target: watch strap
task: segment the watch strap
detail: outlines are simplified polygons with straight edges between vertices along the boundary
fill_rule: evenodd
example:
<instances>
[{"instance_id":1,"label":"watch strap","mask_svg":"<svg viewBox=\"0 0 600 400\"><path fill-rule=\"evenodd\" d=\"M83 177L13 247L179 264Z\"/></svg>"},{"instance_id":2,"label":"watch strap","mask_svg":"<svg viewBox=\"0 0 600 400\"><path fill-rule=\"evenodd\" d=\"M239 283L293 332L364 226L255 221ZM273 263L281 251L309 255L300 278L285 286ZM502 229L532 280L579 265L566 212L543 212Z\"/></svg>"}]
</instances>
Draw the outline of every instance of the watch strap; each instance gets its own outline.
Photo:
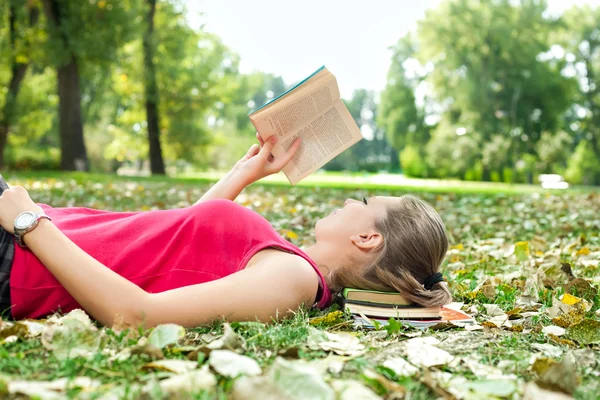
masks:
<instances>
[{"instance_id":1,"label":"watch strap","mask_svg":"<svg viewBox=\"0 0 600 400\"><path fill-rule=\"evenodd\" d=\"M25 244L23 239L24 235L34 230L38 226L41 219L46 219L52 222L52 220L49 216L42 212L43 213L31 212L36 215L36 219L32 225L24 231L22 231L15 229L15 236L16 242L19 246L23 248L27 248L26 244Z\"/></svg>"}]
</instances>

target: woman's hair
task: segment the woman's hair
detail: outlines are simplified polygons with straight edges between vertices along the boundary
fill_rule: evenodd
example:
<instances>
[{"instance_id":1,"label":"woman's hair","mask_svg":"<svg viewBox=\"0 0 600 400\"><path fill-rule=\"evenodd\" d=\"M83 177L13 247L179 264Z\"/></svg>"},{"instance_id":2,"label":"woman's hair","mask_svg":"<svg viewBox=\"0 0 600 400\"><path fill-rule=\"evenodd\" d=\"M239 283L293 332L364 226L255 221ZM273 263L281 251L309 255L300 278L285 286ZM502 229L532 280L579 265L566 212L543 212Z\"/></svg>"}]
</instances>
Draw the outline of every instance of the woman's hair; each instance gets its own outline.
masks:
<instances>
[{"instance_id":1,"label":"woman's hair","mask_svg":"<svg viewBox=\"0 0 600 400\"><path fill-rule=\"evenodd\" d=\"M436 211L426 202L410 195L405 195L401 197L398 205L388 206L387 216L375 222L375 227L384 239L375 253L376 255L370 267L359 271L355 268L343 268L331 272L327 277L331 290L336 292L346 287L384 291L398 291L408 300L425 307L441 306L451 301L450 293L445 282L436 283L430 290L424 289L423 282L438 271L448 249L448 241L442 219Z\"/></svg>"}]
</instances>

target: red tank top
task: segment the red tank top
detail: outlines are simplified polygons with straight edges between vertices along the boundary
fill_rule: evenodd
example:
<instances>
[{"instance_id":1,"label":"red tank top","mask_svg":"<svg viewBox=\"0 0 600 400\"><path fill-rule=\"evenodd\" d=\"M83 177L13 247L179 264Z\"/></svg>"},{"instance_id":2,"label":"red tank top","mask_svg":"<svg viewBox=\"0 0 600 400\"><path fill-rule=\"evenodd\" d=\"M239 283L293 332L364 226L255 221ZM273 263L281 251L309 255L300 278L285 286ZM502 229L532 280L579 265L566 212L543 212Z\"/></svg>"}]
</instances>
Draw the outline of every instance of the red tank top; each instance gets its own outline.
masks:
<instances>
[{"instance_id":1,"label":"red tank top","mask_svg":"<svg viewBox=\"0 0 600 400\"><path fill-rule=\"evenodd\" d=\"M331 294L316 264L300 249L282 238L266 219L250 209L228 200L211 200L186 208L137 212L113 212L82 208L55 208L45 205L41 205L59 229L83 250L115 272L149 292L154 293L215 280L227 276L244 268L251 257L261 250L274 247L293 253L307 260L319 276L320 284L317 306L324 308L331 303ZM65 312L81 307L44 266L31 251L15 246L15 254L12 266L10 281L12 312L14 319L38 318L58 310Z\"/></svg>"}]
</instances>

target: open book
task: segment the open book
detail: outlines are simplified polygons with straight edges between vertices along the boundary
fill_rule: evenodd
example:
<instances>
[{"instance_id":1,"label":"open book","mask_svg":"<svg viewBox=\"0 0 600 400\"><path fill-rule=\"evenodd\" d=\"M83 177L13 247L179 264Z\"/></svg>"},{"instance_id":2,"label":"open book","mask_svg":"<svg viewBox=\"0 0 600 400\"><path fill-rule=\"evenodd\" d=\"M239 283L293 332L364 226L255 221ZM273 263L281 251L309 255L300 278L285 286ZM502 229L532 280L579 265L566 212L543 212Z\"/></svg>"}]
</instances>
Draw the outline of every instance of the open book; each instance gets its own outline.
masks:
<instances>
[{"instance_id":1,"label":"open book","mask_svg":"<svg viewBox=\"0 0 600 400\"><path fill-rule=\"evenodd\" d=\"M362 134L340 97L340 93L335 77L323 66L307 78L286 92L249 114L250 120L263 140L266 140L273 135L277 135L279 140L271 152L275 158L281 155L293 144L297 137L301 137L301 145L291 161L282 169L292 185L313 173L346 149L362 139Z\"/></svg>"}]
</instances>

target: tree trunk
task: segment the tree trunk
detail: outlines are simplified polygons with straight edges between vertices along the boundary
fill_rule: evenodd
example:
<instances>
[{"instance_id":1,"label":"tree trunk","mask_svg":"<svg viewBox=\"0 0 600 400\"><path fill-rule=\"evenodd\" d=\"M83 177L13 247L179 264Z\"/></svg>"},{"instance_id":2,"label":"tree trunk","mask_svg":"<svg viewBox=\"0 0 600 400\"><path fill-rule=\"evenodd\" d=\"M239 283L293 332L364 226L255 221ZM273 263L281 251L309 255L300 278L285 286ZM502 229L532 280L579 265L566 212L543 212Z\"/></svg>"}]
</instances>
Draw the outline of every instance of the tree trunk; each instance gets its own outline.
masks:
<instances>
[{"instance_id":1,"label":"tree trunk","mask_svg":"<svg viewBox=\"0 0 600 400\"><path fill-rule=\"evenodd\" d=\"M21 63L16 61L14 54L11 58L11 74L1 120L0 121L0 168L4 168L4 153L11 125L14 121L16 103L21 84L25 76L29 63ZM9 35L12 52L16 47L16 30L15 26L16 20L16 15L15 2L9 2ZM33 6L29 13L29 23L31 27L36 24L39 16L39 10Z\"/></svg>"},{"instance_id":2,"label":"tree trunk","mask_svg":"<svg viewBox=\"0 0 600 400\"><path fill-rule=\"evenodd\" d=\"M79 71L75 55L71 53L68 58L66 63L57 68L59 103L59 121L61 148L61 170L89 171L89 166L83 133L83 123L81 109L81 97ZM44 10L51 27L51 33L57 36L62 41L64 46L68 48L68 39L61 30L61 25L63 24L60 6L56 0L42 0Z\"/></svg>"},{"instance_id":3,"label":"tree trunk","mask_svg":"<svg viewBox=\"0 0 600 400\"><path fill-rule=\"evenodd\" d=\"M144 63L145 104L146 108L148 129L149 150L151 173L154 175L158 174L165 175L165 170L160 140L158 101L158 93L156 81L156 71L153 58L154 54L153 32L154 30L154 18L156 7L156 0L146 0L149 7L147 18L148 27L143 37Z\"/></svg>"},{"instance_id":4,"label":"tree trunk","mask_svg":"<svg viewBox=\"0 0 600 400\"><path fill-rule=\"evenodd\" d=\"M10 128L14 120L16 102L19 90L29 64L15 63L11 69L11 77L9 85L9 89L6 98L5 104L3 108L2 120L0 122L0 168L4 168L4 151L7 141Z\"/></svg>"},{"instance_id":5,"label":"tree trunk","mask_svg":"<svg viewBox=\"0 0 600 400\"><path fill-rule=\"evenodd\" d=\"M79 75L77 63L73 55L69 63L57 69L58 77L59 112L60 128L61 150L61 169L72 171L89 171L89 166L83 133L83 126L81 108L81 97Z\"/></svg>"}]
</instances>

